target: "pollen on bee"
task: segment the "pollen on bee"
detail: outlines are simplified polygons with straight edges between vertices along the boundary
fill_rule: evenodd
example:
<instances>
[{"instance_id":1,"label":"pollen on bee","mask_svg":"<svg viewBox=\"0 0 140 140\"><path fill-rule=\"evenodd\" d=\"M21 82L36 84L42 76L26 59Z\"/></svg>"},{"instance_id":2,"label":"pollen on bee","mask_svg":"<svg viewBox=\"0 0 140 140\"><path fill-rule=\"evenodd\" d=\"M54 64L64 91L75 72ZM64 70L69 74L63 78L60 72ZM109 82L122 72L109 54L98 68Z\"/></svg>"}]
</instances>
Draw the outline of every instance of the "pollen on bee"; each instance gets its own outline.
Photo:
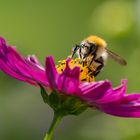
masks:
<instances>
[{"instance_id":1,"label":"pollen on bee","mask_svg":"<svg viewBox=\"0 0 140 140\"><path fill-rule=\"evenodd\" d=\"M70 68L72 69L76 66L78 66L80 69L80 81L83 82L93 82L95 80L94 77L93 73L95 70L93 67L92 65L92 67L88 65L88 63L86 61L81 63L80 59L78 58L74 58L76 59L71 59L69 63ZM61 74L64 70L66 66L66 60L62 60L60 61L59 62L59 63L56 67L58 73Z\"/></svg>"}]
</instances>

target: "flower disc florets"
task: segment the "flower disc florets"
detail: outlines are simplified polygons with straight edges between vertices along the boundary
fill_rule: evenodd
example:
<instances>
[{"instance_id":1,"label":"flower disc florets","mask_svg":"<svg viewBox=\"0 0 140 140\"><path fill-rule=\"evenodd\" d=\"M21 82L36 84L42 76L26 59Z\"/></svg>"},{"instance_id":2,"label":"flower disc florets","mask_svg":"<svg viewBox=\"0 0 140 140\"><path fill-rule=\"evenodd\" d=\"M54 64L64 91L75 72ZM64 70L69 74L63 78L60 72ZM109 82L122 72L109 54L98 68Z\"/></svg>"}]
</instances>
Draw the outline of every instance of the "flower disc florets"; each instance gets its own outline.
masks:
<instances>
[{"instance_id":1,"label":"flower disc florets","mask_svg":"<svg viewBox=\"0 0 140 140\"><path fill-rule=\"evenodd\" d=\"M93 82L95 80L93 74L93 72L96 70L92 67L94 66L89 66L86 61L82 62L81 61L81 60L77 58L75 59L70 59L69 66L71 69L72 69L77 66L78 67L80 68L80 81L85 82L83 81L88 82ZM56 67L58 73L61 74L64 70L66 66L66 60L62 60L60 61L59 62L59 63Z\"/></svg>"}]
</instances>

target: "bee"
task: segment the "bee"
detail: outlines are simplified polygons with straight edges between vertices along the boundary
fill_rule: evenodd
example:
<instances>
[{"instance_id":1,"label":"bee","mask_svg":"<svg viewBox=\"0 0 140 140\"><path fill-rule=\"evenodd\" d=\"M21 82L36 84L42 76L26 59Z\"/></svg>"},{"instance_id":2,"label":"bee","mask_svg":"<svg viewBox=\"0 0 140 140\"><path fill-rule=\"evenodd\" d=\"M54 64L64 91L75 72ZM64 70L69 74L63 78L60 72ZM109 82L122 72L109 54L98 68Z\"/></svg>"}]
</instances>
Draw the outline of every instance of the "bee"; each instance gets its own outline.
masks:
<instances>
[{"instance_id":1,"label":"bee","mask_svg":"<svg viewBox=\"0 0 140 140\"><path fill-rule=\"evenodd\" d=\"M107 59L110 58L114 60L121 65L126 65L127 63L124 59L117 54L111 51L106 47L107 45L107 43L101 38L97 36L93 35L92 35L88 37L79 44L81 45L77 45L77 43L73 49L72 58L73 58L75 54L77 54L79 58L82 61L80 62L84 62L86 61L88 65L88 66L92 66L96 69L95 70L92 74L95 76L96 76L100 73L101 69L105 66Z\"/></svg>"}]
</instances>

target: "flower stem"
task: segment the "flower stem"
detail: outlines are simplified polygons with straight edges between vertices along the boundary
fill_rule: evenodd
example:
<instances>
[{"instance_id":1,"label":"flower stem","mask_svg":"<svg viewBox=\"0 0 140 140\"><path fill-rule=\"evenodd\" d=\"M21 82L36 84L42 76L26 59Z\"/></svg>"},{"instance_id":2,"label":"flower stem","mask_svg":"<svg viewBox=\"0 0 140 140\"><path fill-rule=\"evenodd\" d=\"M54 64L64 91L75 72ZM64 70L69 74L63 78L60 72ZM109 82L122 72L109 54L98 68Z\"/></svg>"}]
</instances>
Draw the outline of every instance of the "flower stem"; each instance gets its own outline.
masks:
<instances>
[{"instance_id":1,"label":"flower stem","mask_svg":"<svg viewBox=\"0 0 140 140\"><path fill-rule=\"evenodd\" d=\"M55 129L57 125L60 121L62 117L60 114L56 113L54 113L54 116L51 124L49 129L44 138L44 140L51 140L54 130Z\"/></svg>"}]
</instances>

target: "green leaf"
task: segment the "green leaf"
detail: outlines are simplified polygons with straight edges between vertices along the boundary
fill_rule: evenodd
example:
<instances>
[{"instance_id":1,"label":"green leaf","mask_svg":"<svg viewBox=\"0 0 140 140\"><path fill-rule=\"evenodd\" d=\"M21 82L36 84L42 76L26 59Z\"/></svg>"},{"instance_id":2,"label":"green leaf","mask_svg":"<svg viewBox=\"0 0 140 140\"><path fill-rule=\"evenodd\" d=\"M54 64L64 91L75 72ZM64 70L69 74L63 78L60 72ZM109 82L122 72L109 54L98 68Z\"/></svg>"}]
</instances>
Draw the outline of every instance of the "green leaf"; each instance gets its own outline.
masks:
<instances>
[{"instance_id":1,"label":"green leaf","mask_svg":"<svg viewBox=\"0 0 140 140\"><path fill-rule=\"evenodd\" d=\"M48 103L48 99L49 97L43 86L40 84L39 83L41 95L43 99L44 102L47 103Z\"/></svg>"},{"instance_id":2,"label":"green leaf","mask_svg":"<svg viewBox=\"0 0 140 140\"><path fill-rule=\"evenodd\" d=\"M53 108L54 111L60 114L62 115L60 116L73 115L78 115L80 114L87 109L87 105L84 103L79 99L75 96L68 96L61 94L60 94L55 91L52 92L48 95L46 91L42 85L39 85L41 90L41 95L42 97L44 102L48 104L51 108Z\"/></svg>"},{"instance_id":3,"label":"green leaf","mask_svg":"<svg viewBox=\"0 0 140 140\"><path fill-rule=\"evenodd\" d=\"M48 104L55 110L56 110L60 107L61 99L58 94L58 92L57 94L54 90L49 96L48 100Z\"/></svg>"},{"instance_id":4,"label":"green leaf","mask_svg":"<svg viewBox=\"0 0 140 140\"><path fill-rule=\"evenodd\" d=\"M87 105L85 104L80 100L76 97L74 96L69 96L71 97L67 97L65 101L62 103L61 108L61 112L63 112L63 114L68 115L78 115L87 109Z\"/></svg>"},{"instance_id":5,"label":"green leaf","mask_svg":"<svg viewBox=\"0 0 140 140\"><path fill-rule=\"evenodd\" d=\"M78 115L85 111L88 107L83 105L84 106L82 106L75 110L71 112L69 112L73 115Z\"/></svg>"}]
</instances>

